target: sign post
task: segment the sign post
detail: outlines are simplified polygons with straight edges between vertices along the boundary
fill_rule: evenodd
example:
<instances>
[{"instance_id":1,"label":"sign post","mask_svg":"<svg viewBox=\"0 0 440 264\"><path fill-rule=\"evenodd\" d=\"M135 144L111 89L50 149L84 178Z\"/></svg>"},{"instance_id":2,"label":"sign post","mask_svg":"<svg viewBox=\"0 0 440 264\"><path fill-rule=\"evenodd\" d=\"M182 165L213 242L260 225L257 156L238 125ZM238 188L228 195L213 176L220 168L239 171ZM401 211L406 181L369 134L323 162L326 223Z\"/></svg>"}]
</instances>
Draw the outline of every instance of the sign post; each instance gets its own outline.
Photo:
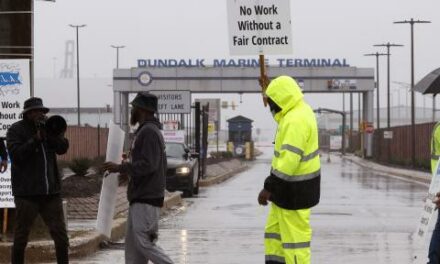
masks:
<instances>
[{"instance_id":1,"label":"sign post","mask_svg":"<svg viewBox=\"0 0 440 264\"><path fill-rule=\"evenodd\" d=\"M3 217L3 221L2 234L5 235L6 235L8 222L8 209L6 208L4 208Z\"/></svg>"},{"instance_id":2,"label":"sign post","mask_svg":"<svg viewBox=\"0 0 440 264\"><path fill-rule=\"evenodd\" d=\"M291 21L290 16L290 0L268 0L264 1L256 0L227 0L228 17L229 27L229 45L231 55L254 55L259 54L260 77L259 79L262 90L264 106L267 107L267 99L265 95L265 91L269 83L269 79L267 76L265 66L265 54L275 55L292 53Z\"/></svg>"}]
</instances>

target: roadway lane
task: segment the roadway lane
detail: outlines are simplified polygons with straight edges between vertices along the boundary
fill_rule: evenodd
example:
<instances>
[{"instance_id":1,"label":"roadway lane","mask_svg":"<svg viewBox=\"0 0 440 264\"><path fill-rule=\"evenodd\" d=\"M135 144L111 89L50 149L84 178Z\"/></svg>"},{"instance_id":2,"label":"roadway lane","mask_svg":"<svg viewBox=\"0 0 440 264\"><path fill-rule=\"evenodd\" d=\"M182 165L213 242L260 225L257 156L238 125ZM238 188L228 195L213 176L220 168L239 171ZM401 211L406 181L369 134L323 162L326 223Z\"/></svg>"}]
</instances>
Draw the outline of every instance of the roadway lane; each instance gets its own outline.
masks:
<instances>
[{"instance_id":1,"label":"roadway lane","mask_svg":"<svg viewBox=\"0 0 440 264\"><path fill-rule=\"evenodd\" d=\"M411 237L411 233L415 230L424 197L427 190L426 185L407 181L393 177L376 174L351 163L342 161L337 156L332 156L332 162L327 164L326 157L322 159L322 202L314 209L311 221L314 232L312 243L312 263L349 263L353 264L364 263L386 264L393 263L409 263L414 253ZM263 233L267 209L259 206L256 201L257 195L270 168L271 149L267 148L264 155L254 162L250 169L222 184L202 189L198 198L186 199L188 206L182 207L180 213L171 215L162 220L159 243L168 253L176 263L189 263L193 264L204 263L222 264L245 263L264 263ZM71 263L123 263L123 248L111 248L100 252L86 259Z\"/></svg>"}]
</instances>

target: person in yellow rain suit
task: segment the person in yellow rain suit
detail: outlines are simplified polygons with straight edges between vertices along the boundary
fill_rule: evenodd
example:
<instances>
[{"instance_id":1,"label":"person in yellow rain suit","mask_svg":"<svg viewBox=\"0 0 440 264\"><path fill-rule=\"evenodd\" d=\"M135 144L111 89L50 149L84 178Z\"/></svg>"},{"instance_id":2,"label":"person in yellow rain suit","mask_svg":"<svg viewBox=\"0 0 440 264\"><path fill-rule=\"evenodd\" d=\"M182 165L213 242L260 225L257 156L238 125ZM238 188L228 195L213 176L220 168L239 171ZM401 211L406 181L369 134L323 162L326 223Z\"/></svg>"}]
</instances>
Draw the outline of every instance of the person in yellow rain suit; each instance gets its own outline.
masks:
<instances>
[{"instance_id":1,"label":"person in yellow rain suit","mask_svg":"<svg viewBox=\"0 0 440 264\"><path fill-rule=\"evenodd\" d=\"M267 205L270 200L271 205L265 229L265 264L285 263L290 264L309 264L311 257L310 247L312 232L309 221L311 211L310 208L318 204L320 197L320 177L321 179L317 123L315 115L310 106L305 102L300 88L295 80L287 76L280 76L270 82L265 93L272 114L278 126L275 142L274 154L270 176L264 181L264 188L258 196L259 205Z\"/></svg>"},{"instance_id":2,"label":"person in yellow rain suit","mask_svg":"<svg viewBox=\"0 0 440 264\"><path fill-rule=\"evenodd\" d=\"M440 210L438 210L439 214L437 220L431 239L428 256L429 259L428 264L440 264ZM434 177L435 170L440 157L440 123L437 123L434 128L431 138L431 168L432 174ZM440 193L437 193L437 198L434 202L436 203L436 207L439 208L440 206Z\"/></svg>"}]
</instances>

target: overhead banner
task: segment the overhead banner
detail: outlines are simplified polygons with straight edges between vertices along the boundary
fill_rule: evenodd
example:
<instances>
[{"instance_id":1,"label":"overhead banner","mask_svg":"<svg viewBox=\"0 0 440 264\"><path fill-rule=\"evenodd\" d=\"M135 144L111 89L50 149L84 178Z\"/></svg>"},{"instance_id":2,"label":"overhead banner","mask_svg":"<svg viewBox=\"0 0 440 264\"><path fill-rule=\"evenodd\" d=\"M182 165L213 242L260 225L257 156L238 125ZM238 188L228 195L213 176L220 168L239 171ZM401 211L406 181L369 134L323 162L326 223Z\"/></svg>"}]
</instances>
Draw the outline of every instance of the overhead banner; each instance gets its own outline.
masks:
<instances>
[{"instance_id":1,"label":"overhead banner","mask_svg":"<svg viewBox=\"0 0 440 264\"><path fill-rule=\"evenodd\" d=\"M227 5L229 29L229 45L231 55L253 55L262 54L271 55L288 54L292 53L292 43L290 7L290 0L227 0Z\"/></svg>"},{"instance_id":2,"label":"overhead banner","mask_svg":"<svg viewBox=\"0 0 440 264\"><path fill-rule=\"evenodd\" d=\"M16 60L0 60L0 138L4 138L9 127L14 123L21 119L21 113L23 109L23 102L30 97L30 80L29 59L18 59Z\"/></svg>"}]
</instances>

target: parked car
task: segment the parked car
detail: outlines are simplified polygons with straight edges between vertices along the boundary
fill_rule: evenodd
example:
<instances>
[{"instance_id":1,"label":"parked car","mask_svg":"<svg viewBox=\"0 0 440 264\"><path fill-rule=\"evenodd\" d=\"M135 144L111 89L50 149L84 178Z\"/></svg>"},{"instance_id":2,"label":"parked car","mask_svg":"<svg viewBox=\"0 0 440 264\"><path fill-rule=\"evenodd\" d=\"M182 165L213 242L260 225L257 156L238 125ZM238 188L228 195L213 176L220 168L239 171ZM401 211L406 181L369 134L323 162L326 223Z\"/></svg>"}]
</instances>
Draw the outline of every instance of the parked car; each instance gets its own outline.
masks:
<instances>
[{"instance_id":1,"label":"parked car","mask_svg":"<svg viewBox=\"0 0 440 264\"><path fill-rule=\"evenodd\" d=\"M166 186L168 191L174 191L176 190L183 191L184 196L190 197L194 194L198 194L199 186L199 170L198 153L190 153L190 151L185 144L181 143L171 142L165 142L167 159L167 165Z\"/></svg>"}]
</instances>

